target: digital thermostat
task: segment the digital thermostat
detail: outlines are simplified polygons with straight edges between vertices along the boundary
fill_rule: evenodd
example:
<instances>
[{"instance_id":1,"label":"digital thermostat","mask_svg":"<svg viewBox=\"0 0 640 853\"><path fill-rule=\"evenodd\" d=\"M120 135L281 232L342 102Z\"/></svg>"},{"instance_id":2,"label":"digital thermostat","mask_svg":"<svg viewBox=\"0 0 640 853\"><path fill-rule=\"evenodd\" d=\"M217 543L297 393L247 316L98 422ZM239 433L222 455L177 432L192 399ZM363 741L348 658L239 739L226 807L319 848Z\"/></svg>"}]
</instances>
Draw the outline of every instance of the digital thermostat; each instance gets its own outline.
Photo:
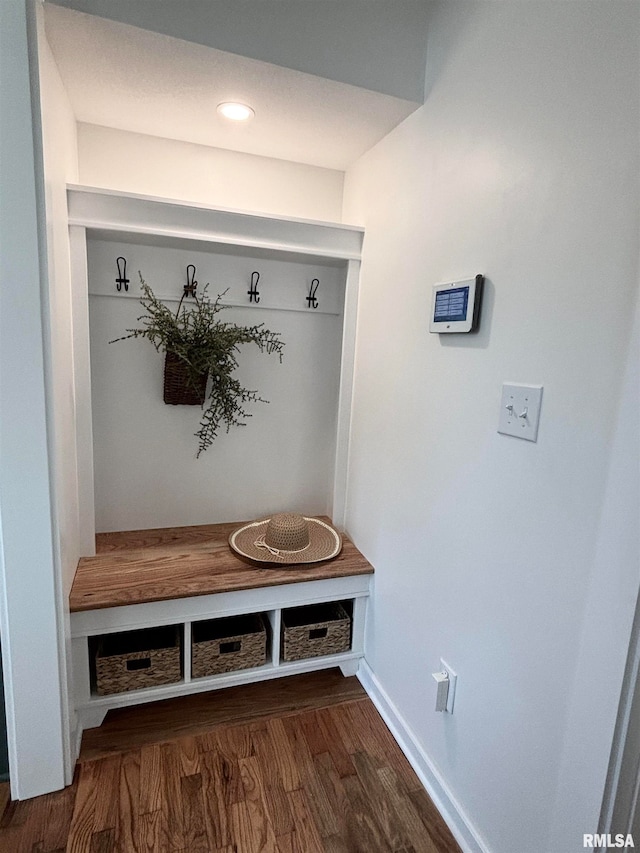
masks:
<instances>
[{"instance_id":1,"label":"digital thermostat","mask_svg":"<svg viewBox=\"0 0 640 853\"><path fill-rule=\"evenodd\" d=\"M430 333L465 333L475 330L478 326L484 279L483 275L476 275L475 278L437 284L433 286L430 322Z\"/></svg>"}]
</instances>

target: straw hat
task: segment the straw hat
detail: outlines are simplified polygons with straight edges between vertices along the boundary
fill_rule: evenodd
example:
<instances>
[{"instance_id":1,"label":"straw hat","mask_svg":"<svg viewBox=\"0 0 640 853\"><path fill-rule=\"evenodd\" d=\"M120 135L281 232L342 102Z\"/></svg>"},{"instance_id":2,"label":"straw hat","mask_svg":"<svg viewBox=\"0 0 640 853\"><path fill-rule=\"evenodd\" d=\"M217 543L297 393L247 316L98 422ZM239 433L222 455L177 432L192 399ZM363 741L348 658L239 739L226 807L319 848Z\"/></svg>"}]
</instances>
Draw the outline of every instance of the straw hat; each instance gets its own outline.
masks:
<instances>
[{"instance_id":1,"label":"straw hat","mask_svg":"<svg viewBox=\"0 0 640 853\"><path fill-rule=\"evenodd\" d=\"M307 564L335 558L341 551L342 541L338 532L328 524L318 519L291 513L281 513L269 518L247 524L232 533L229 539L230 547L240 555L255 561L274 564Z\"/></svg>"}]
</instances>

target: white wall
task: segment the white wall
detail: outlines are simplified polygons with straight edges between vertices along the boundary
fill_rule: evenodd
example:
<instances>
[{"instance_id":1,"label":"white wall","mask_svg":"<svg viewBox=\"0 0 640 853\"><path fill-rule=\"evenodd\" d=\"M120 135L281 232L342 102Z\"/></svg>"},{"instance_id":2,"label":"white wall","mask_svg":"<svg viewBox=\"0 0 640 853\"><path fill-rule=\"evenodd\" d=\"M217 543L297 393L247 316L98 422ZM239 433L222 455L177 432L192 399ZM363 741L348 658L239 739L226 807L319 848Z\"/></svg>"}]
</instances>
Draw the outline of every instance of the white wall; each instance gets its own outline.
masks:
<instances>
[{"instance_id":1,"label":"white wall","mask_svg":"<svg viewBox=\"0 0 640 853\"><path fill-rule=\"evenodd\" d=\"M344 174L339 171L155 137L87 124L79 124L79 139L80 181L85 185L138 193L248 211L328 221L340 221Z\"/></svg>"},{"instance_id":2,"label":"white wall","mask_svg":"<svg viewBox=\"0 0 640 853\"><path fill-rule=\"evenodd\" d=\"M60 644L64 650L66 692L61 698L67 757L66 784L72 779L71 745L76 725L71 668L66 666L71 650L68 598L79 558L85 552L80 523L81 512L78 476L77 364L85 356L74 337L74 313L80 304L72 292L66 186L78 180L77 134L75 118L45 33L43 7L36 3L38 65L39 77L46 236L47 284L44 295L45 317L44 327L47 358L47 397L50 463L53 477L53 499L55 578L58 589L58 611L60 622Z\"/></svg>"},{"instance_id":3,"label":"white wall","mask_svg":"<svg viewBox=\"0 0 640 853\"><path fill-rule=\"evenodd\" d=\"M97 531L140 529L242 520L290 510L311 514L331 514L345 270L338 266L252 256L249 251L238 255L91 240L88 247L96 523ZM246 426L220 432L212 446L196 458L198 443L195 435L202 413L200 407L164 405L162 395L164 357L146 340L130 340L108 344L136 326L142 309L134 294L139 294L139 271L158 297L175 300L166 304L176 311L189 262L195 264L200 290L210 281L209 295L213 298L228 288L225 300L244 306L225 309L219 319L248 326L259 323L281 334L285 344L283 363L249 345L240 347L237 376L244 386L258 391L270 404L252 403ZM116 257L125 256L130 284L129 297L115 290ZM260 271L260 303L249 307L247 293L252 271ZM305 310L305 298L313 278L318 277L318 310ZM302 311L277 310L273 305L302 307Z\"/></svg>"},{"instance_id":4,"label":"white wall","mask_svg":"<svg viewBox=\"0 0 640 853\"><path fill-rule=\"evenodd\" d=\"M35 19L29 19L29 37L34 50L28 51L27 28L27 5L21 0L7 0L0 4L0 149L0 182L3 188L0 197L0 457L2 461L0 472L0 623L5 683L12 797L24 798L60 788L64 783L66 748L61 684L65 678L61 649L60 586L51 495L45 369L47 349L43 340L43 299L46 265L43 261L41 153L38 146L39 124L32 114L32 95L37 106L38 94Z\"/></svg>"},{"instance_id":5,"label":"white wall","mask_svg":"<svg viewBox=\"0 0 640 853\"><path fill-rule=\"evenodd\" d=\"M466 817L468 843L498 853L569 853L582 849L582 832L595 831L638 581L631 533L602 512L616 415L636 402L620 395L638 283L638 5L630 2L434 3L429 32L426 104L346 172L345 220L366 225L361 285L347 528L376 569L374 609L368 632L367 659L377 679L444 784L440 792ZM480 272L488 278L479 334L439 338L428 333L428 306L432 283ZM545 385L538 443L497 435L501 383L507 380ZM442 655L458 674L456 709L452 717L434 714L433 673ZM599 641L612 668L607 699L585 708L590 692L601 690ZM628 600L609 644L605 624L597 624L596 595L610 617L617 602ZM616 507L635 498L635 482L612 472L609 489L621 488ZM608 539L625 541L615 550Z\"/></svg>"},{"instance_id":6,"label":"white wall","mask_svg":"<svg viewBox=\"0 0 640 853\"><path fill-rule=\"evenodd\" d=\"M625 660L623 654L638 604L634 592L640 585L640 532L638 528L638 509L640 505L640 321L640 300L638 300L610 460L610 466L584 620L579 662L574 683L570 722L565 743L556 818L557 837L568 839L600 806L599 792L607 772L611 734L597 742L589 740L596 720L603 731L613 733ZM628 749L620 781L621 787L612 826L605 825L602 831L626 832L625 821L632 817L629 809L638 772L640 753L640 693L637 694L630 728ZM624 718L628 712L626 700L632 701L638 669L638 625L627 668L629 698L625 689L619 712ZM605 822L610 818L607 803L602 816ZM595 625L606 625L606 633L594 629ZM594 677L598 678L599 690L593 691ZM584 750L585 740L590 742L590 750ZM598 779L601 785L596 788L593 779ZM572 804L570 811L565 808L566 802Z\"/></svg>"},{"instance_id":7,"label":"white wall","mask_svg":"<svg viewBox=\"0 0 640 853\"><path fill-rule=\"evenodd\" d=\"M42 11L39 7L38 49L44 164L48 270L48 331L51 354L51 409L53 420L52 434L57 518L64 596L66 602L80 555L78 520L78 500L75 409L73 324L66 184L78 181L77 135L75 118L45 34Z\"/></svg>"}]
</instances>

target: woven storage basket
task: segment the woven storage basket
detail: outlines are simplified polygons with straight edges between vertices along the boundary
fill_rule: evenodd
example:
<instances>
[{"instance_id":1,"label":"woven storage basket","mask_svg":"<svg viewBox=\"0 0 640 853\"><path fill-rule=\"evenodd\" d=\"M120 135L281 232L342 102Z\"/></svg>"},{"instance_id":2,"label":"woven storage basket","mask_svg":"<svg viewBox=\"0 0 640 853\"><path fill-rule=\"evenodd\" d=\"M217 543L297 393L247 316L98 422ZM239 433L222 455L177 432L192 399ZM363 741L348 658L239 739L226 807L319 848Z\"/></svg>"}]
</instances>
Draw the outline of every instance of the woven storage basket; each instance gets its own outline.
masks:
<instances>
[{"instance_id":1,"label":"woven storage basket","mask_svg":"<svg viewBox=\"0 0 640 853\"><path fill-rule=\"evenodd\" d=\"M174 354L167 352L165 356L164 377L164 403L172 405L202 405L205 399L208 374L202 374L194 380L184 362Z\"/></svg>"},{"instance_id":2,"label":"woven storage basket","mask_svg":"<svg viewBox=\"0 0 640 853\"><path fill-rule=\"evenodd\" d=\"M192 660L191 673L194 678L260 666L266 662L267 632L263 617L259 613L194 623L192 627Z\"/></svg>"},{"instance_id":3,"label":"woven storage basket","mask_svg":"<svg viewBox=\"0 0 640 853\"><path fill-rule=\"evenodd\" d=\"M167 627L126 632L101 636L96 653L96 687L98 695L107 695L154 686L179 682L181 678L180 630L178 626Z\"/></svg>"},{"instance_id":4,"label":"woven storage basket","mask_svg":"<svg viewBox=\"0 0 640 853\"><path fill-rule=\"evenodd\" d=\"M349 650L351 645L351 619L341 604L336 602L287 609L282 611L282 660L291 661L343 652Z\"/></svg>"}]
</instances>

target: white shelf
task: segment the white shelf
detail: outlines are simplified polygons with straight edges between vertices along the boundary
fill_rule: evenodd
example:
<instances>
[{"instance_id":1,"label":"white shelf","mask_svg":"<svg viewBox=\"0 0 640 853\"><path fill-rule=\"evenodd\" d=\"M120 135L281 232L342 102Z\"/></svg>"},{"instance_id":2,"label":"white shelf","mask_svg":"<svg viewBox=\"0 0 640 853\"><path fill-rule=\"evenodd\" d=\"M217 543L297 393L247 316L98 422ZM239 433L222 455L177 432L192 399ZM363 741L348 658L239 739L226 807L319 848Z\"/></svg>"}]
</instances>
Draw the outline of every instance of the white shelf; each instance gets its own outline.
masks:
<instances>
[{"instance_id":1,"label":"white shelf","mask_svg":"<svg viewBox=\"0 0 640 853\"><path fill-rule=\"evenodd\" d=\"M173 240L190 240L191 244L231 246L278 253L346 260L360 260L364 229L340 224L254 214L128 193L124 193L95 188L69 185L67 191L70 226L83 226L90 231L105 231L133 236L142 243L147 237L152 244L161 239L164 246Z\"/></svg>"},{"instance_id":2,"label":"white shelf","mask_svg":"<svg viewBox=\"0 0 640 853\"><path fill-rule=\"evenodd\" d=\"M76 699L80 736L82 729L99 726L110 709L208 691L339 666L345 675L354 675L364 651L364 630L370 575L361 575L197 597L80 612L72 614L73 652ZM92 694L90 679L89 636L173 624L184 627L182 650L183 679L176 683L102 696ZM193 621L262 612L269 621L271 632L271 645L269 659L263 666L191 679L191 631ZM288 662L281 660L281 638L282 610L303 605L351 600L353 604L352 615L351 648L341 653Z\"/></svg>"},{"instance_id":3,"label":"white shelf","mask_svg":"<svg viewBox=\"0 0 640 853\"><path fill-rule=\"evenodd\" d=\"M358 663L363 654L350 651L333 655L306 659L277 665L269 663L259 667L183 681L159 687L153 687L106 696L92 695L89 700L77 708L79 713L101 709L105 711L119 707L126 707L153 701L221 689L234 686L337 667L355 671L352 666L347 668L347 664Z\"/></svg>"}]
</instances>

